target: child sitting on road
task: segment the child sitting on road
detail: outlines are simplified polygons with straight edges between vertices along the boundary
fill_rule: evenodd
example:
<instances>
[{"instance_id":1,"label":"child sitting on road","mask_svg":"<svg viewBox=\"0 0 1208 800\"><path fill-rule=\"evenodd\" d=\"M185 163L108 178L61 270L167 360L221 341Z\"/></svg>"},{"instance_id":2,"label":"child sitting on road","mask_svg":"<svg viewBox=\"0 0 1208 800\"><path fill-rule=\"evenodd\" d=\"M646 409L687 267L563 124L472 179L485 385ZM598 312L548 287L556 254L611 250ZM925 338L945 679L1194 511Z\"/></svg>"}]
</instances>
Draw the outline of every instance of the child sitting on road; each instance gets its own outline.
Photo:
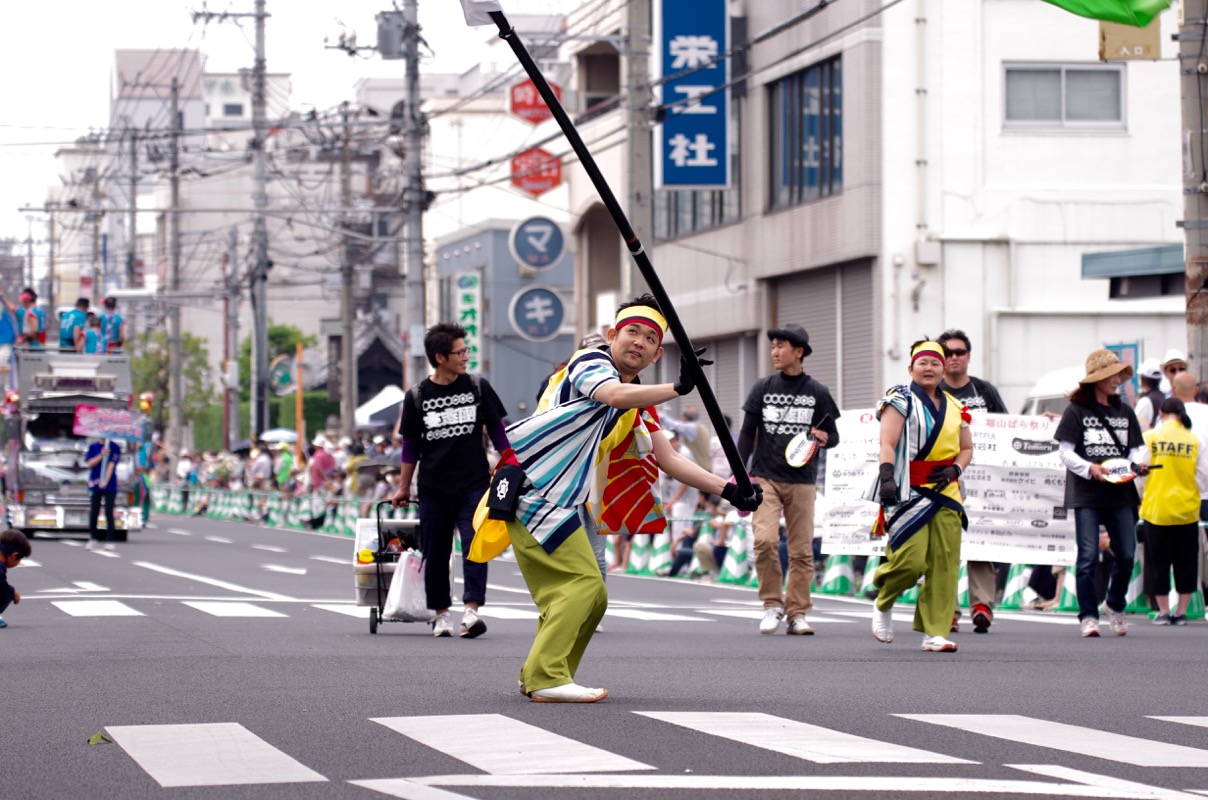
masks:
<instances>
[{"instance_id":1,"label":"child sitting on road","mask_svg":"<svg viewBox=\"0 0 1208 800\"><path fill-rule=\"evenodd\" d=\"M19 592L8 583L7 576L8 569L15 568L24 558L28 558L31 553L31 547L27 538L21 531L14 529L9 529L0 533L0 612L4 611L10 603L19 604L21 598ZM7 623L0 617L0 628L7 628Z\"/></svg>"}]
</instances>

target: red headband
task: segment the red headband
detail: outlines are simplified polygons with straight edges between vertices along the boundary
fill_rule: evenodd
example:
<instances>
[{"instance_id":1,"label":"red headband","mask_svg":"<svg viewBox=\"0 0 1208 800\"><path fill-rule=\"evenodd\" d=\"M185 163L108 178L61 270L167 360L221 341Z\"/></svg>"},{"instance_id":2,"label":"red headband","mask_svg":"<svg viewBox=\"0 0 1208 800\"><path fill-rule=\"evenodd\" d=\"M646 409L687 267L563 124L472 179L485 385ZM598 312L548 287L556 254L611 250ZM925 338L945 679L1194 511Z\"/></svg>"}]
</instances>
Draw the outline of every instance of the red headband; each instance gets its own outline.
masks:
<instances>
[{"instance_id":1,"label":"red headband","mask_svg":"<svg viewBox=\"0 0 1208 800\"><path fill-rule=\"evenodd\" d=\"M937 358L942 364L946 359L942 347L936 342L928 341L919 344L912 354L910 362L911 366L920 358L926 356L931 356Z\"/></svg>"}]
</instances>

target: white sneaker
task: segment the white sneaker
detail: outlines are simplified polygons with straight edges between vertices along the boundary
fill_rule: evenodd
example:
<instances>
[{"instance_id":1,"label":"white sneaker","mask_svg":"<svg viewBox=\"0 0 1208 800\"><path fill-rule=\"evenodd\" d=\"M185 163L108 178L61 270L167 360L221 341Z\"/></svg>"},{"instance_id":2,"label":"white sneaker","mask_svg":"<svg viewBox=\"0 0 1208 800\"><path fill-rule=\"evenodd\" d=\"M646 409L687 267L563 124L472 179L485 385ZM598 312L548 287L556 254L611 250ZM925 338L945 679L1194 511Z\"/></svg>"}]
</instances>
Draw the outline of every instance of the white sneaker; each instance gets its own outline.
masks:
<instances>
[{"instance_id":1,"label":"white sneaker","mask_svg":"<svg viewBox=\"0 0 1208 800\"><path fill-rule=\"evenodd\" d=\"M89 539L85 546L85 549L90 551L98 549L99 542L93 539Z\"/></svg>"},{"instance_id":2,"label":"white sneaker","mask_svg":"<svg viewBox=\"0 0 1208 800\"><path fill-rule=\"evenodd\" d=\"M116 545L111 542L106 542L104 545L104 549L108 551L113 551L116 549Z\"/></svg>"},{"instance_id":3,"label":"white sneaker","mask_svg":"<svg viewBox=\"0 0 1208 800\"><path fill-rule=\"evenodd\" d=\"M475 638L486 632L487 626L479 617L476 609L467 607L463 613L460 629L460 636L464 638Z\"/></svg>"},{"instance_id":4,"label":"white sneaker","mask_svg":"<svg viewBox=\"0 0 1208 800\"><path fill-rule=\"evenodd\" d=\"M431 623L434 637L451 637L453 633L453 628L449 611L436 616Z\"/></svg>"},{"instance_id":5,"label":"white sneaker","mask_svg":"<svg viewBox=\"0 0 1208 800\"><path fill-rule=\"evenodd\" d=\"M1086 618L1081 621L1081 636L1085 638L1090 637L1100 637L1098 620L1094 618Z\"/></svg>"},{"instance_id":6,"label":"white sneaker","mask_svg":"<svg viewBox=\"0 0 1208 800\"><path fill-rule=\"evenodd\" d=\"M572 683L533 691L530 696L533 702L557 703L592 703L603 699L608 696L608 690L603 688L588 688Z\"/></svg>"},{"instance_id":7,"label":"white sneaker","mask_svg":"<svg viewBox=\"0 0 1208 800\"><path fill-rule=\"evenodd\" d=\"M816 631L807 623L805 615L792 618L789 622L786 628L786 634L793 635L813 635Z\"/></svg>"},{"instance_id":8,"label":"white sneaker","mask_svg":"<svg viewBox=\"0 0 1208 800\"><path fill-rule=\"evenodd\" d=\"M874 638L883 643L887 644L893 642L892 617L892 610L886 611L880 611L874 604L872 618L872 631Z\"/></svg>"},{"instance_id":9,"label":"white sneaker","mask_svg":"<svg viewBox=\"0 0 1208 800\"><path fill-rule=\"evenodd\" d=\"M1107 615L1109 623L1109 627L1112 633L1117 636L1125 636L1127 633L1127 624L1123 613L1113 611L1109 609Z\"/></svg>"},{"instance_id":10,"label":"white sneaker","mask_svg":"<svg viewBox=\"0 0 1208 800\"><path fill-rule=\"evenodd\" d=\"M784 611L783 607L772 607L766 609L763 617L759 625L759 632L762 634L774 634L778 631L780 624L784 617Z\"/></svg>"},{"instance_id":11,"label":"white sneaker","mask_svg":"<svg viewBox=\"0 0 1208 800\"><path fill-rule=\"evenodd\" d=\"M922 643L921 650L929 652L957 652L957 645L953 642L941 636L925 636Z\"/></svg>"}]
</instances>

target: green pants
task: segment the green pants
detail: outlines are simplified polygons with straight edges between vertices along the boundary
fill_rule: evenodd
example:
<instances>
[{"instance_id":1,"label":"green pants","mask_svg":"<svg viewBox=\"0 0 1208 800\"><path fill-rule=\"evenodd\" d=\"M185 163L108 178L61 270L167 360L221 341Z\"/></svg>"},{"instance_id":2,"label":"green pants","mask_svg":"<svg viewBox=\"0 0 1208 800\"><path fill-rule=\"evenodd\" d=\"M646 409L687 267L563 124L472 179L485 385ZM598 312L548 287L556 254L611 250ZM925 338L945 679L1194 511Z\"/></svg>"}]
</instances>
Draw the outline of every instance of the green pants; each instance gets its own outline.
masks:
<instances>
[{"instance_id":1,"label":"green pants","mask_svg":"<svg viewBox=\"0 0 1208 800\"><path fill-rule=\"evenodd\" d=\"M878 591L876 606L879 611L889 611L902 593L915 586L920 576L925 578L915 610L913 629L929 636L943 636L950 632L957 593L962 525L958 512L942 507L925 527L916 532L897 550L886 549L886 560L875 572L873 582Z\"/></svg>"},{"instance_id":2,"label":"green pants","mask_svg":"<svg viewBox=\"0 0 1208 800\"><path fill-rule=\"evenodd\" d=\"M607 608L607 590L586 532L581 527L551 553L547 553L522 524L513 521L508 527L517 563L540 614L533 644L519 675L529 692L573 683L580 660Z\"/></svg>"}]
</instances>

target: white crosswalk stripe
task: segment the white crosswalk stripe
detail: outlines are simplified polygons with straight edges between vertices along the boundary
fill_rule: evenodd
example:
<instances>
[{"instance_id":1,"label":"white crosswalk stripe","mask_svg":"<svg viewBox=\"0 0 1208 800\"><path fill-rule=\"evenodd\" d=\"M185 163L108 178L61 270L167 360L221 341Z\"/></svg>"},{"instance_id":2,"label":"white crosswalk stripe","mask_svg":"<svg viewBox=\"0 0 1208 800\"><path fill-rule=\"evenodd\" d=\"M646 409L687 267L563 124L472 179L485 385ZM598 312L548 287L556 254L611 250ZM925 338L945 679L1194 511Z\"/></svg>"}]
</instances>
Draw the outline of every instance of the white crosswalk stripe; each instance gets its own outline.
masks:
<instances>
[{"instance_id":1,"label":"white crosswalk stripe","mask_svg":"<svg viewBox=\"0 0 1208 800\"><path fill-rule=\"evenodd\" d=\"M74 600L52 601L52 604L68 614L75 617L115 616L145 616L140 612L118 600Z\"/></svg>"},{"instance_id":2,"label":"white crosswalk stripe","mask_svg":"<svg viewBox=\"0 0 1208 800\"><path fill-rule=\"evenodd\" d=\"M249 603L221 601L217 602L197 601L185 601L183 604L216 617L263 618L282 618L288 615Z\"/></svg>"},{"instance_id":3,"label":"white crosswalk stripe","mask_svg":"<svg viewBox=\"0 0 1208 800\"><path fill-rule=\"evenodd\" d=\"M1208 717L1200 716L1152 716L1151 719L1200 727L1208 727Z\"/></svg>"},{"instance_id":4,"label":"white crosswalk stripe","mask_svg":"<svg viewBox=\"0 0 1208 800\"><path fill-rule=\"evenodd\" d=\"M712 622L712 620L700 617L655 612L633 609L610 608L606 612L606 616L620 618L624 618L647 621L707 622Z\"/></svg>"},{"instance_id":5,"label":"white crosswalk stripe","mask_svg":"<svg viewBox=\"0 0 1208 800\"><path fill-rule=\"evenodd\" d=\"M373 721L488 773L498 775L515 775L612 772L655 769L650 766L499 714L462 715L374 718Z\"/></svg>"},{"instance_id":6,"label":"white crosswalk stripe","mask_svg":"<svg viewBox=\"0 0 1208 800\"><path fill-rule=\"evenodd\" d=\"M946 755L848 734L823 727L760 713L728 712L641 712L636 714L745 744L817 763L902 763L963 764L976 763Z\"/></svg>"},{"instance_id":7,"label":"white crosswalk stripe","mask_svg":"<svg viewBox=\"0 0 1208 800\"><path fill-rule=\"evenodd\" d=\"M108 734L162 787L211 786L311 782L324 782L326 778L297 761L237 723L207 724L107 726Z\"/></svg>"},{"instance_id":8,"label":"white crosswalk stripe","mask_svg":"<svg viewBox=\"0 0 1208 800\"><path fill-rule=\"evenodd\" d=\"M897 714L900 717L1021 743L1144 767L1177 767L1208 768L1208 751L1085 727L1018 715L933 715Z\"/></svg>"}]
</instances>

